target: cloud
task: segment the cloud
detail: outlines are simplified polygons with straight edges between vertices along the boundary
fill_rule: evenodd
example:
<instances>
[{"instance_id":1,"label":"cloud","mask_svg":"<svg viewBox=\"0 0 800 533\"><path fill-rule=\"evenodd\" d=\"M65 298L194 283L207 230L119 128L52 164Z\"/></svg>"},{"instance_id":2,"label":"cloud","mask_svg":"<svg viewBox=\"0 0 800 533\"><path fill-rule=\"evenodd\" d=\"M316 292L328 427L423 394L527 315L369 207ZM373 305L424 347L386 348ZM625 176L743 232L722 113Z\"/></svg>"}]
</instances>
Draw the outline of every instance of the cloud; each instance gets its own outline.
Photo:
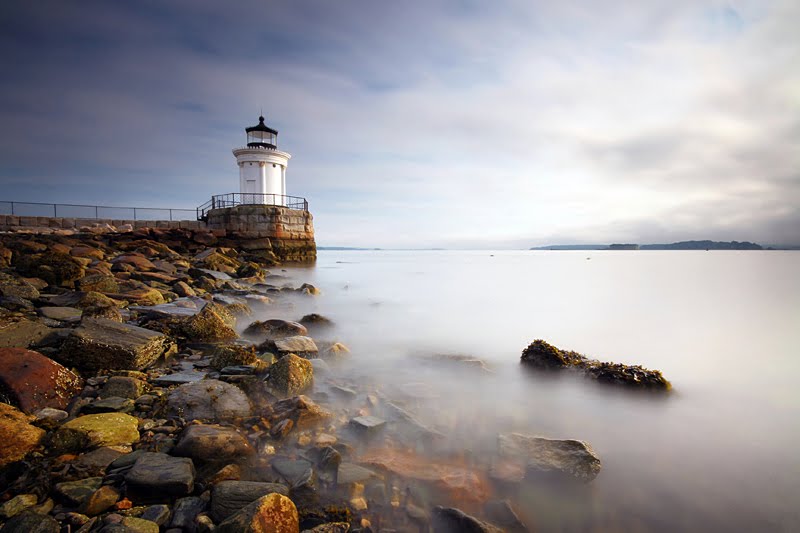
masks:
<instances>
[{"instance_id":1,"label":"cloud","mask_svg":"<svg viewBox=\"0 0 800 533\"><path fill-rule=\"evenodd\" d=\"M0 83L0 115L4 123L0 175L6 193L26 200L48 190L61 201L144 203L193 207L211 195L229 191L238 183L230 149L244 142L244 132L262 106L270 124L280 129L279 145L294 154L287 174L290 192L310 198L320 243L383 246L535 245L555 241L637 241L701 238L794 242L800 181L800 43L792 24L800 14L796 1L765 2L562 3L498 2L489 9L482 3L240 2L224 7L212 2L46 4L1 7L0 46L14 62Z\"/></svg>"}]
</instances>

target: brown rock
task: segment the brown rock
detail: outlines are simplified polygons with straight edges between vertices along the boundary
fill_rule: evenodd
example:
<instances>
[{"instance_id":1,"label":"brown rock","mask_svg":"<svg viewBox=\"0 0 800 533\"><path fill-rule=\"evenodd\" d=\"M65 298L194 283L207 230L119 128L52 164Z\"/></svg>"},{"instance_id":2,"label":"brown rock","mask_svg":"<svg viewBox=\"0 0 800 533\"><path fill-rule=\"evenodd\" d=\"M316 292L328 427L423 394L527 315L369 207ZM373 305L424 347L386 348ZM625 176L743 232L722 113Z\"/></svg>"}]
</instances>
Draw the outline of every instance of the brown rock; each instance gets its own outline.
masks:
<instances>
[{"instance_id":1,"label":"brown rock","mask_svg":"<svg viewBox=\"0 0 800 533\"><path fill-rule=\"evenodd\" d=\"M270 367L267 383L269 387L276 395L284 397L288 396L292 396L305 391L311 387L313 383L313 365L307 360L290 353L280 359Z\"/></svg>"},{"instance_id":2,"label":"brown rock","mask_svg":"<svg viewBox=\"0 0 800 533\"><path fill-rule=\"evenodd\" d=\"M216 461L223 461L254 454L255 451L244 436L239 431L232 427L225 427L217 425L203 425L198 424L189 426L184 429L176 446L171 453L178 456L183 456L198 460L209 462Z\"/></svg>"},{"instance_id":3,"label":"brown rock","mask_svg":"<svg viewBox=\"0 0 800 533\"><path fill-rule=\"evenodd\" d=\"M0 348L0 398L20 407L24 412L31 414L45 407L64 409L74 395L80 393L82 386L81 378L61 365L37 352L20 348Z\"/></svg>"},{"instance_id":4,"label":"brown rock","mask_svg":"<svg viewBox=\"0 0 800 533\"><path fill-rule=\"evenodd\" d=\"M273 493L262 497L248 505L221 523L216 529L217 533L299 533L299 518L297 510L293 502L287 497L277 493Z\"/></svg>"},{"instance_id":5,"label":"brown rock","mask_svg":"<svg viewBox=\"0 0 800 533\"><path fill-rule=\"evenodd\" d=\"M115 270L119 268L122 265L131 265L135 271L151 271L156 269L152 262L142 255L137 253L130 253L118 257L112 260Z\"/></svg>"},{"instance_id":6,"label":"brown rock","mask_svg":"<svg viewBox=\"0 0 800 533\"><path fill-rule=\"evenodd\" d=\"M5 403L0 403L0 433L3 437L3 444L0 448L0 468L22 459L39 445L45 435L45 431L29 424L29 419L19 410Z\"/></svg>"}]
</instances>

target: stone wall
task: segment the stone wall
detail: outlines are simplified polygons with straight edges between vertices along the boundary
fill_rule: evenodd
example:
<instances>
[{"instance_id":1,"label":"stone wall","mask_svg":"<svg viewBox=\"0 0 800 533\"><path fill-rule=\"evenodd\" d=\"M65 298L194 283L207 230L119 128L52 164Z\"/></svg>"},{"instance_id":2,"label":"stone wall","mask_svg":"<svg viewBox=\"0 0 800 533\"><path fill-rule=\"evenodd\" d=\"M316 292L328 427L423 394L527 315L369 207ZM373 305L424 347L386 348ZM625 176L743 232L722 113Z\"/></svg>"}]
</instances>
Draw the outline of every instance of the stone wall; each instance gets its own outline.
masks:
<instances>
[{"instance_id":1,"label":"stone wall","mask_svg":"<svg viewBox=\"0 0 800 533\"><path fill-rule=\"evenodd\" d=\"M313 216L309 212L277 206L257 205L247 205L209 211L207 221L161 221L86 219L0 215L0 232L24 232L37 234L70 235L90 234L112 236L133 233L147 233L150 237L181 238L192 242L210 245L231 247L244 251L253 256L261 256L265 262L276 261L285 262L310 263L316 261L316 249L313 225Z\"/></svg>"}]
</instances>

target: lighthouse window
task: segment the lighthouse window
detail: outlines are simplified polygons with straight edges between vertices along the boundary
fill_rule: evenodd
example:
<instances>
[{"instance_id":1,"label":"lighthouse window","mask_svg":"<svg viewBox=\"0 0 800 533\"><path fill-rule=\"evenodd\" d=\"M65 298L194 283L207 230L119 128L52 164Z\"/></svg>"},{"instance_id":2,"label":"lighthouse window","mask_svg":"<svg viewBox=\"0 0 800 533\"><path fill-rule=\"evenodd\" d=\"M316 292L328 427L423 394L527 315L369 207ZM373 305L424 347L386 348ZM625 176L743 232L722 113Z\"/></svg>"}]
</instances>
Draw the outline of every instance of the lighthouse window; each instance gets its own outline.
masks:
<instances>
[{"instance_id":1,"label":"lighthouse window","mask_svg":"<svg viewBox=\"0 0 800 533\"><path fill-rule=\"evenodd\" d=\"M274 169L276 166L277 165L273 163L272 167L273 166Z\"/></svg>"}]
</instances>

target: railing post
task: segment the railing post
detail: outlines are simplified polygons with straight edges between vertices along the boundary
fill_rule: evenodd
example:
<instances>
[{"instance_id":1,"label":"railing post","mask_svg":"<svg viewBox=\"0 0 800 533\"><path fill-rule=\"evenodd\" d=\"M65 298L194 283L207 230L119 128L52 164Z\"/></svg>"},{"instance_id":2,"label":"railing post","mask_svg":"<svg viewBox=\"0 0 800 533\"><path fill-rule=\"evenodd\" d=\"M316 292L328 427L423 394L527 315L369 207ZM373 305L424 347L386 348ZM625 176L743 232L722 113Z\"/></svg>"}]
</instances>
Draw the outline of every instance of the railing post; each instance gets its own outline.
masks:
<instances>
[{"instance_id":1,"label":"railing post","mask_svg":"<svg viewBox=\"0 0 800 533\"><path fill-rule=\"evenodd\" d=\"M11 202L11 213L12 215L16 214L14 212L14 202Z\"/></svg>"},{"instance_id":2,"label":"railing post","mask_svg":"<svg viewBox=\"0 0 800 533\"><path fill-rule=\"evenodd\" d=\"M134 221L138 220L137 219L136 210L135 206L133 209Z\"/></svg>"},{"instance_id":3,"label":"railing post","mask_svg":"<svg viewBox=\"0 0 800 533\"><path fill-rule=\"evenodd\" d=\"M57 216L57 204L53 204L54 210L54 215L53 215L55 219Z\"/></svg>"},{"instance_id":4,"label":"railing post","mask_svg":"<svg viewBox=\"0 0 800 533\"><path fill-rule=\"evenodd\" d=\"M169 209L170 217L170 221L174 220L173 219L172 213L172 209Z\"/></svg>"},{"instance_id":5,"label":"railing post","mask_svg":"<svg viewBox=\"0 0 800 533\"><path fill-rule=\"evenodd\" d=\"M98 206L95 206L95 219L99 219L98 208Z\"/></svg>"}]
</instances>

